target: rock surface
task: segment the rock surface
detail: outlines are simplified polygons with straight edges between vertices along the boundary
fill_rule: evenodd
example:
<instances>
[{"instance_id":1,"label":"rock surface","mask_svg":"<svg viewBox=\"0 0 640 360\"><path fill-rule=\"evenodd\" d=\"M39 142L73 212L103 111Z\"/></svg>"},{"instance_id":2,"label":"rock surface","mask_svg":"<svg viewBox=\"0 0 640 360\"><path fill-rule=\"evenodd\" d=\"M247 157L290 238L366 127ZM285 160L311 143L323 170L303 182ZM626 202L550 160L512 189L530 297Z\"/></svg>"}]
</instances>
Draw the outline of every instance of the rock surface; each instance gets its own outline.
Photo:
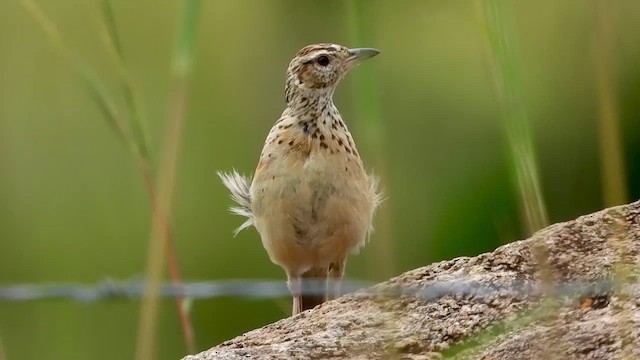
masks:
<instances>
[{"instance_id":1,"label":"rock surface","mask_svg":"<svg viewBox=\"0 0 640 360\"><path fill-rule=\"evenodd\" d=\"M410 271L368 290L345 296L294 317L282 320L225 342L209 350L182 360L245 359L477 359L605 359L640 358L640 289L633 284L640 273L640 201L631 204L608 209L567 222L553 225L538 232L532 238L504 245L492 252L469 258L458 258Z\"/></svg>"}]
</instances>

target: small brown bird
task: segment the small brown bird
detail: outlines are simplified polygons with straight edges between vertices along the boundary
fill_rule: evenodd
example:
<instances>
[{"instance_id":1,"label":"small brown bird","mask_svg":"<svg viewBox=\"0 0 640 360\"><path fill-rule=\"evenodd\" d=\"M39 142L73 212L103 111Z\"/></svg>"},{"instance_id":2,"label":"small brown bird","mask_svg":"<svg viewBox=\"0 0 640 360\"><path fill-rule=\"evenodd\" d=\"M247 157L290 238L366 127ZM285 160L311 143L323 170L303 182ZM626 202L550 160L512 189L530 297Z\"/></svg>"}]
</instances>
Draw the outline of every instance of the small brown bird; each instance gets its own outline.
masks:
<instances>
[{"instance_id":1,"label":"small brown bird","mask_svg":"<svg viewBox=\"0 0 640 360\"><path fill-rule=\"evenodd\" d=\"M314 307L327 299L327 282L330 277L334 286L332 297L339 293L339 284L344 275L348 252L355 252L366 243L372 224L374 212L381 199L377 189L377 179L366 173L352 137L332 100L334 90L342 78L357 64L378 54L379 50L368 48L351 49L333 44L308 45L299 51L288 67L285 90L286 108L268 134L252 181L236 172L218 174L230 191L232 198L239 206L231 208L231 212L249 218L236 231L236 233L254 224L270 259L285 270L293 300L293 315ZM313 283L312 278L321 280L323 295L308 293L308 283Z\"/></svg>"}]
</instances>

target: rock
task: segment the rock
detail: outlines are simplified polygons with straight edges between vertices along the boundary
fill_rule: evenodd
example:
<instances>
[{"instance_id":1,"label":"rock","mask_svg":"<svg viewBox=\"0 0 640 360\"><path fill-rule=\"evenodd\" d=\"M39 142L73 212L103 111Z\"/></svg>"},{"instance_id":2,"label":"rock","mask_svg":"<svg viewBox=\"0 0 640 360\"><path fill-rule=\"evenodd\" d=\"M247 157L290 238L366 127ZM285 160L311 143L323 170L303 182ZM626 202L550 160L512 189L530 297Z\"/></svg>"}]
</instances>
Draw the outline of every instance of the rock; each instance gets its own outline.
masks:
<instances>
[{"instance_id":1,"label":"rock","mask_svg":"<svg viewBox=\"0 0 640 360\"><path fill-rule=\"evenodd\" d=\"M507 244L492 252L469 258L457 258L410 271L370 289L345 296L298 315L247 333L199 354L186 357L182 360L285 359L436 359L442 358L499 360L504 359L614 359L640 358L640 289L634 284L640 272L640 201L631 204L608 209L567 222L549 226L528 239Z\"/></svg>"}]
</instances>

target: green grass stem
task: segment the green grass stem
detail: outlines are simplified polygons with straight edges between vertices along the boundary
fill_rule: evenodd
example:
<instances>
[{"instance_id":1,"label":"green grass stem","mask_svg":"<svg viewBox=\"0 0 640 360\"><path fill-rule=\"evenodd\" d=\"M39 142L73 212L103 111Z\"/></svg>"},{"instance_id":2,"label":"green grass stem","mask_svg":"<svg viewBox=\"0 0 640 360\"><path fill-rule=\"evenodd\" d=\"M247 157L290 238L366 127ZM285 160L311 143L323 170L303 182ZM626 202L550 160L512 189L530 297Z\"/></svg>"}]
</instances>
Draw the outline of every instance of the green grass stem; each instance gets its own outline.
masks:
<instances>
[{"instance_id":1,"label":"green grass stem","mask_svg":"<svg viewBox=\"0 0 640 360\"><path fill-rule=\"evenodd\" d=\"M503 0L484 0L480 8L483 14L484 24L486 31L492 65L492 72L496 90L503 114L503 124L506 133L509 152L511 156L518 193L528 235L548 225L548 217L542 193L531 126L522 97L523 88L521 81L518 63L516 59L512 34L513 30L509 16L505 16L505 12L508 2Z\"/></svg>"},{"instance_id":2,"label":"green grass stem","mask_svg":"<svg viewBox=\"0 0 640 360\"><path fill-rule=\"evenodd\" d=\"M149 143L143 115L134 82L127 70L124 52L119 34L114 11L111 0L102 0L101 4L102 36L106 47L112 56L117 67L126 104L129 111L129 125L132 135L132 139L135 144L134 149L134 154L145 183L148 192L152 207L157 207L157 194L153 177L152 162L150 156ZM182 297L176 297L176 304L186 348L189 353L195 352L195 336L186 304L189 300ZM167 264L172 283L177 287L182 283L175 249L170 231L164 246Z\"/></svg>"},{"instance_id":3,"label":"green grass stem","mask_svg":"<svg viewBox=\"0 0 640 360\"><path fill-rule=\"evenodd\" d=\"M616 24L615 17L615 2L600 0L595 0L594 52L595 62L595 72L598 112L600 164L604 205L609 207L626 203L628 199L628 189L623 148L620 131L620 119L618 105L618 96L616 84L616 61L615 34L612 25Z\"/></svg>"},{"instance_id":4,"label":"green grass stem","mask_svg":"<svg viewBox=\"0 0 640 360\"><path fill-rule=\"evenodd\" d=\"M105 84L87 63L70 49L56 25L33 0L22 0L23 7L43 30L54 49L70 63L72 69L79 75L86 87L88 92L101 111L108 124L116 133L118 137L131 149L149 195L152 209L156 209L158 202L155 182L153 178L153 168L150 157L147 133L143 125L144 121L139 100L136 95L134 84L126 69L124 53L118 32L113 9L110 0L102 0L101 9L103 30L101 35L115 62L122 83L122 87L128 112L128 122L119 110L113 97L109 92ZM195 352L195 338L185 300L179 297L176 301L183 333L187 349L191 353ZM169 230L164 242L164 251L172 281L176 285L180 285L181 279Z\"/></svg>"},{"instance_id":5,"label":"green grass stem","mask_svg":"<svg viewBox=\"0 0 640 360\"><path fill-rule=\"evenodd\" d=\"M388 174L389 170L387 144L385 125L381 113L379 92L375 84L375 58L371 63L365 64L349 75L352 79L352 94L353 108L356 114L356 119L354 123L358 125L359 133L364 136L360 140L362 152L371 156L373 168L377 176L384 180L389 179ZM375 224L376 222L375 240L370 244L375 254L371 256L372 262L369 267L372 276L376 279L387 279L395 273L395 252L393 238L390 195L388 189L384 189L384 197L387 198L376 215ZM374 43L371 28L366 20L371 16L366 13L368 2L363 0L347 0L348 31L351 47L374 47ZM384 57L384 49L380 55Z\"/></svg>"},{"instance_id":6,"label":"green grass stem","mask_svg":"<svg viewBox=\"0 0 640 360\"><path fill-rule=\"evenodd\" d=\"M103 28L102 37L113 58L120 76L122 84L122 88L126 104L129 110L129 126L136 149L144 159L149 159L149 140L145 129L143 117L135 89L132 79L127 70L123 48L120 39L116 22L114 11L110 0L101 0L101 9Z\"/></svg>"},{"instance_id":7,"label":"green grass stem","mask_svg":"<svg viewBox=\"0 0 640 360\"><path fill-rule=\"evenodd\" d=\"M193 60L196 30L200 4L200 0L184 0L171 69L172 83L164 139L157 180L158 188L157 206L154 207L147 259L146 276L146 287L140 314L136 352L136 360L150 360L154 358L156 324L158 315L159 301L159 291L163 275L163 244L166 244L170 235L170 224L173 194L175 186L178 159L184 123L186 119L187 101L187 84Z\"/></svg>"},{"instance_id":8,"label":"green grass stem","mask_svg":"<svg viewBox=\"0 0 640 360\"><path fill-rule=\"evenodd\" d=\"M101 111L109 127L113 129L119 139L129 144L127 127L123 117L116 106L116 102L105 84L91 67L69 48L57 27L44 12L38 4L32 0L21 0L21 4L27 13L31 15L44 32L53 48L64 58L71 64L71 68L76 72L82 81L91 97Z\"/></svg>"}]
</instances>

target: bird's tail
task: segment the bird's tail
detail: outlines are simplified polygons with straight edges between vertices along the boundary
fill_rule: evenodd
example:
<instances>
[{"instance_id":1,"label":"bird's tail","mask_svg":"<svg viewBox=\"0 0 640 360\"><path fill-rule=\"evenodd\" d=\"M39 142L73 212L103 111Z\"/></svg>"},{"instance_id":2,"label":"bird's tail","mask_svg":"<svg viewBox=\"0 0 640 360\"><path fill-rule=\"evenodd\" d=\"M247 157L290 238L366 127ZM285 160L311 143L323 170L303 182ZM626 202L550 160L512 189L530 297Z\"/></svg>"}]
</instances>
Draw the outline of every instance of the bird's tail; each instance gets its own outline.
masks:
<instances>
[{"instance_id":1,"label":"bird's tail","mask_svg":"<svg viewBox=\"0 0 640 360\"><path fill-rule=\"evenodd\" d=\"M240 174L235 170L227 173L223 172L217 172L223 183L231 192L231 199L238 205L230 207L230 212L237 215L246 217L247 219L244 223L237 228L234 233L235 235L244 229L254 225L254 217L251 208L251 196L250 191L251 179Z\"/></svg>"}]
</instances>

